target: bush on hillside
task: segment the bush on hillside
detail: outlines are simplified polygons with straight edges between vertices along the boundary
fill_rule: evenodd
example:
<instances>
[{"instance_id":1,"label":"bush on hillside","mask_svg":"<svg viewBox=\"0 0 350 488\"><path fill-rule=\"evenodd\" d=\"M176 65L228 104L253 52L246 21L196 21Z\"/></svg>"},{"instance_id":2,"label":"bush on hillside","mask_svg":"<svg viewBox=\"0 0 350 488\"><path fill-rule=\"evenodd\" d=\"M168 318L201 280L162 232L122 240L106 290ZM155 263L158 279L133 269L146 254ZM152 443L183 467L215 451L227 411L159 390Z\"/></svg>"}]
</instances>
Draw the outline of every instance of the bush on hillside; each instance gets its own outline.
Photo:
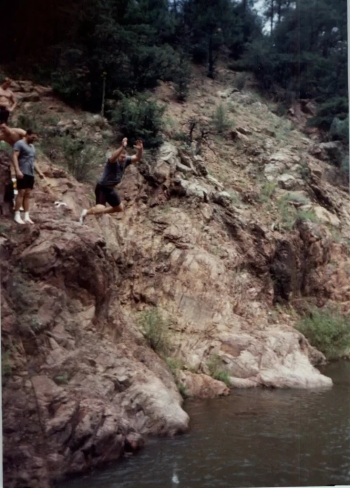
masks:
<instances>
[{"instance_id":1,"label":"bush on hillside","mask_svg":"<svg viewBox=\"0 0 350 488\"><path fill-rule=\"evenodd\" d=\"M82 182L90 183L95 179L98 166L105 158L105 154L103 149L95 144L85 142L81 140L73 138L69 136L55 136L49 136L42 140L39 147L48 157L52 158L54 153L54 162L64 167L77 181Z\"/></svg>"},{"instance_id":2,"label":"bush on hillside","mask_svg":"<svg viewBox=\"0 0 350 488\"><path fill-rule=\"evenodd\" d=\"M348 143L349 141L349 119L348 117L343 120L338 119L340 118L335 117L331 125L330 130L330 135L333 140L339 140L343 142Z\"/></svg>"},{"instance_id":3,"label":"bush on hillside","mask_svg":"<svg viewBox=\"0 0 350 488\"><path fill-rule=\"evenodd\" d=\"M221 102L220 104L217 108L212 117L212 124L216 131L220 134L221 134L232 128L234 124L232 120L229 116L227 112L227 110Z\"/></svg>"},{"instance_id":4,"label":"bush on hillside","mask_svg":"<svg viewBox=\"0 0 350 488\"><path fill-rule=\"evenodd\" d=\"M166 357L170 350L168 323L162 316L157 308L152 309L147 311L141 312L138 321L139 324L142 329L144 335L148 342L150 347L159 354Z\"/></svg>"},{"instance_id":5,"label":"bush on hillside","mask_svg":"<svg viewBox=\"0 0 350 488\"><path fill-rule=\"evenodd\" d=\"M311 344L323 353L327 359L334 359L342 357L350 347L350 317L347 315L342 315L339 310L333 309L319 309L315 308L310 311L310 315L303 317L296 325L297 329L304 334Z\"/></svg>"},{"instance_id":6,"label":"bush on hillside","mask_svg":"<svg viewBox=\"0 0 350 488\"><path fill-rule=\"evenodd\" d=\"M346 120L348 116L348 102L347 98L343 97L334 97L319 106L316 116L309 120L308 125L318 127L323 130L328 131L331 127L334 120L336 118L342 121Z\"/></svg>"},{"instance_id":7,"label":"bush on hillside","mask_svg":"<svg viewBox=\"0 0 350 488\"><path fill-rule=\"evenodd\" d=\"M112 111L111 116L112 123L116 124L122 134L128 138L130 143L133 144L139 139L143 141L145 147L152 148L158 147L162 143L162 139L159 133L162 126L162 117L166 108L160 106L155 102L149 99L147 95L138 95L134 97L123 97L119 103L116 109Z\"/></svg>"},{"instance_id":8,"label":"bush on hillside","mask_svg":"<svg viewBox=\"0 0 350 488\"><path fill-rule=\"evenodd\" d=\"M172 77L174 83L176 96L179 102L183 102L187 99L190 87L191 77L190 65L187 61L180 58L180 62L178 66L174 70Z\"/></svg>"}]
</instances>

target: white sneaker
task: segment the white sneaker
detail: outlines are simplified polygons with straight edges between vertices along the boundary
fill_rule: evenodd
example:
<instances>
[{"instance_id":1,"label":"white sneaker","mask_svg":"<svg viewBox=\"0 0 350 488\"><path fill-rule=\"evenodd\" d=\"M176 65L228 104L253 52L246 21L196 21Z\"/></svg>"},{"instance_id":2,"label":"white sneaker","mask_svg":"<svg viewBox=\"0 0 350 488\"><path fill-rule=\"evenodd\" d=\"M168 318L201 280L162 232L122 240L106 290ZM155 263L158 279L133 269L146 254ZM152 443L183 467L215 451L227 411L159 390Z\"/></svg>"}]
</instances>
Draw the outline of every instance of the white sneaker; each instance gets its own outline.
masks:
<instances>
[{"instance_id":1,"label":"white sneaker","mask_svg":"<svg viewBox=\"0 0 350 488\"><path fill-rule=\"evenodd\" d=\"M19 224L23 224L25 223L22 219L20 215L20 212L18 211L16 211L14 217L14 221Z\"/></svg>"},{"instance_id":2,"label":"white sneaker","mask_svg":"<svg viewBox=\"0 0 350 488\"><path fill-rule=\"evenodd\" d=\"M24 219L24 223L28 223L33 224L35 223L30 219L30 217L25 215Z\"/></svg>"},{"instance_id":3,"label":"white sneaker","mask_svg":"<svg viewBox=\"0 0 350 488\"><path fill-rule=\"evenodd\" d=\"M81 225L82 224L84 223L84 220L87 214L87 209L83 209L81 213L79 221Z\"/></svg>"}]
</instances>

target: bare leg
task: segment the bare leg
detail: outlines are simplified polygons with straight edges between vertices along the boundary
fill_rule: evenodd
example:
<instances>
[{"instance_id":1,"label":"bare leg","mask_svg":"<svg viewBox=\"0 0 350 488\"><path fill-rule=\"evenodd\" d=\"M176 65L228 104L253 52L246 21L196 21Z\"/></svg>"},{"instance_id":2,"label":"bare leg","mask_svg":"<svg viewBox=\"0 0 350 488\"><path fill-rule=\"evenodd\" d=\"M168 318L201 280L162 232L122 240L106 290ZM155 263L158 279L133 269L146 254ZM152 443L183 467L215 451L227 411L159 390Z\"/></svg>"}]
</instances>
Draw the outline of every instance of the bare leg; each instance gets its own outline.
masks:
<instances>
[{"instance_id":1,"label":"bare leg","mask_svg":"<svg viewBox=\"0 0 350 488\"><path fill-rule=\"evenodd\" d=\"M15 206L15 211L20 211L20 209L24 204L24 198L26 190L18 190L18 193L16 197Z\"/></svg>"},{"instance_id":2,"label":"bare leg","mask_svg":"<svg viewBox=\"0 0 350 488\"><path fill-rule=\"evenodd\" d=\"M97 205L88 210L84 209L81 214L79 222L82 224L84 220L87 215L96 215L109 214L122 212L124 209L122 202L120 205L113 207L106 208L104 205L100 204Z\"/></svg>"},{"instance_id":3,"label":"bare leg","mask_svg":"<svg viewBox=\"0 0 350 488\"><path fill-rule=\"evenodd\" d=\"M121 203L119 206L115 207L110 207L106 208L104 205L98 204L87 211L86 215L92 215L107 214L121 212L123 211L123 206Z\"/></svg>"},{"instance_id":4,"label":"bare leg","mask_svg":"<svg viewBox=\"0 0 350 488\"><path fill-rule=\"evenodd\" d=\"M24 224L24 222L21 218L20 213L20 209L24 203L24 198L26 190L22 189L24 190L18 190L18 193L16 197L15 204L15 214L14 219L16 223L20 224Z\"/></svg>"},{"instance_id":5,"label":"bare leg","mask_svg":"<svg viewBox=\"0 0 350 488\"><path fill-rule=\"evenodd\" d=\"M31 194L31 190L26 188L23 201L23 207L25 212L29 212L30 202Z\"/></svg>"},{"instance_id":6,"label":"bare leg","mask_svg":"<svg viewBox=\"0 0 350 488\"><path fill-rule=\"evenodd\" d=\"M27 189L26 188L23 202L24 214L24 222L29 223L35 223L30 219L29 215L29 213L31 194L32 193L31 189Z\"/></svg>"}]
</instances>

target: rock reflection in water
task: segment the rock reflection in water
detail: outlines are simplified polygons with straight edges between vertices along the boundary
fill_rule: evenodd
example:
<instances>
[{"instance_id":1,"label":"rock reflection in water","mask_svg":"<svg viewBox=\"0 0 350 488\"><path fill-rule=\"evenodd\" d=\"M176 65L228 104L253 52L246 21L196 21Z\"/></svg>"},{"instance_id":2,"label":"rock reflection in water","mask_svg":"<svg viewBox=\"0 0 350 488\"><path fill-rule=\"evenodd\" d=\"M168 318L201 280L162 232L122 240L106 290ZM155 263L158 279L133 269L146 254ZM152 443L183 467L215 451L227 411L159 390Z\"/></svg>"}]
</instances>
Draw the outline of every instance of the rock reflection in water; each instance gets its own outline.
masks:
<instances>
[{"instance_id":1,"label":"rock reflection in water","mask_svg":"<svg viewBox=\"0 0 350 488\"><path fill-rule=\"evenodd\" d=\"M139 455L88 476L62 484L59 488L131 488L154 487L170 488L177 487L189 488L210 487L277 486L302 486L335 484L350 485L350 363L345 362L330 365L323 372L334 379L334 388L325 390L234 390L230 397L213 400L196 400L187 403L186 409L191 418L191 432L173 439L152 440Z\"/></svg>"}]
</instances>

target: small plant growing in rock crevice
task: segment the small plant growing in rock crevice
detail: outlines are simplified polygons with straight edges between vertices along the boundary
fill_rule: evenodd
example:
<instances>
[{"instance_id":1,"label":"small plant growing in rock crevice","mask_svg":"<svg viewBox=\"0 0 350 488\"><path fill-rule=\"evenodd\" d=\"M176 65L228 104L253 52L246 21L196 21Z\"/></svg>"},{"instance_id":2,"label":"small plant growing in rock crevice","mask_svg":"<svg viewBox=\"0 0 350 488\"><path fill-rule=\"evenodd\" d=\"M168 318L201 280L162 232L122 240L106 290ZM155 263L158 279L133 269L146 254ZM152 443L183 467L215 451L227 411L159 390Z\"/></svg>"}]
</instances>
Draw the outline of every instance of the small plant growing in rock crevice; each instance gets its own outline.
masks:
<instances>
[{"instance_id":1,"label":"small plant growing in rock crevice","mask_svg":"<svg viewBox=\"0 0 350 488\"><path fill-rule=\"evenodd\" d=\"M150 346L154 351L163 356L166 356L170 350L169 325L168 321L163 318L157 308L152 309L147 311L141 312L138 322L142 330L144 335L148 342Z\"/></svg>"},{"instance_id":2,"label":"small plant growing in rock crevice","mask_svg":"<svg viewBox=\"0 0 350 488\"><path fill-rule=\"evenodd\" d=\"M277 187L277 183L269 181L266 181L263 185L260 191L260 195L259 200L262 202L268 202L274 194Z\"/></svg>"},{"instance_id":3,"label":"small plant growing in rock crevice","mask_svg":"<svg viewBox=\"0 0 350 488\"><path fill-rule=\"evenodd\" d=\"M310 314L302 318L297 322L296 327L300 332L304 334L311 344L319 350L330 360L340 358L349 353L350 349L350 319L349 315L342 315L340 311L334 308L322 309L314 308L310 310Z\"/></svg>"},{"instance_id":4,"label":"small plant growing in rock crevice","mask_svg":"<svg viewBox=\"0 0 350 488\"><path fill-rule=\"evenodd\" d=\"M313 222L319 222L319 220L315 214L312 210L305 210L297 209L292 205L290 204L290 200L289 193L278 200L277 205L279 212L282 225L284 229L289 231L292 230L297 220L307 220Z\"/></svg>"},{"instance_id":5,"label":"small plant growing in rock crevice","mask_svg":"<svg viewBox=\"0 0 350 488\"><path fill-rule=\"evenodd\" d=\"M54 380L57 385L64 385L68 383L69 379L68 373L66 372L63 373L54 377Z\"/></svg>"},{"instance_id":6,"label":"small plant growing in rock crevice","mask_svg":"<svg viewBox=\"0 0 350 488\"><path fill-rule=\"evenodd\" d=\"M207 364L208 369L211 376L215 379L223 382L227 385L225 386L231 387L231 383L230 379L229 374L228 372L222 369L223 368L223 364L222 359L216 354L212 354L214 355L211 355Z\"/></svg>"},{"instance_id":7,"label":"small plant growing in rock crevice","mask_svg":"<svg viewBox=\"0 0 350 488\"><path fill-rule=\"evenodd\" d=\"M184 364L182 360L172 357L168 357L164 360L171 371L174 378L174 380L179 392L184 399L188 397L186 386L181 382L179 378L178 371L179 371L184 368Z\"/></svg>"}]
</instances>

